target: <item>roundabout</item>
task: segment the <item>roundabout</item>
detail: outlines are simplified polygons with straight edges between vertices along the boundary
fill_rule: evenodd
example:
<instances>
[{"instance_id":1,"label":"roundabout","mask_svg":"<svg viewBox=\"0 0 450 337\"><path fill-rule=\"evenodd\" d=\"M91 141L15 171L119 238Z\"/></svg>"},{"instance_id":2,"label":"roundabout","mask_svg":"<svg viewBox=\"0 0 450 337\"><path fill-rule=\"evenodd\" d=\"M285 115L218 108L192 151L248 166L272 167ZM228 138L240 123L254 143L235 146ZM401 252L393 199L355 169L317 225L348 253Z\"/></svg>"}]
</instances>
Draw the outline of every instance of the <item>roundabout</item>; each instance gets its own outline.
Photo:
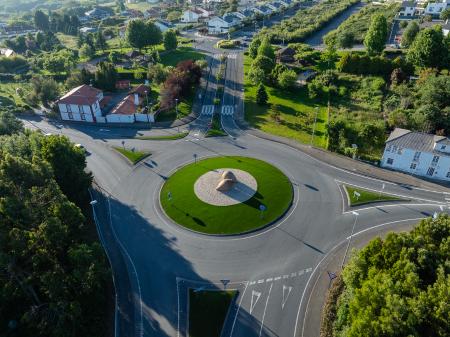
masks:
<instances>
[{"instance_id":1,"label":"roundabout","mask_svg":"<svg viewBox=\"0 0 450 337\"><path fill-rule=\"evenodd\" d=\"M160 204L165 213L173 222L190 230L206 234L225 235L234 235L250 232L271 224L281 218L291 206L293 198L293 190L291 182L282 171L268 163L254 158L235 156L225 156L205 159L182 167L169 177L162 187L160 194Z\"/></svg>"}]
</instances>

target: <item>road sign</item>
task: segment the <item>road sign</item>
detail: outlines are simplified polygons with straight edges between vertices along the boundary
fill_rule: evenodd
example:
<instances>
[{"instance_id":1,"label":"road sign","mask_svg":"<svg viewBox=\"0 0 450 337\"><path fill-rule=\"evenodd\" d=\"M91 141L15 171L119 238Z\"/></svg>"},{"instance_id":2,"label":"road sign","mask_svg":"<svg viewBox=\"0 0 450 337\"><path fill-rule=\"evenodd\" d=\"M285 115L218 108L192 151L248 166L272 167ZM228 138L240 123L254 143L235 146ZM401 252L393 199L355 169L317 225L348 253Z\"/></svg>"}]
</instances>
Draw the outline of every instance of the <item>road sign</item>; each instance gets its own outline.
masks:
<instances>
[{"instance_id":1,"label":"road sign","mask_svg":"<svg viewBox=\"0 0 450 337\"><path fill-rule=\"evenodd\" d=\"M261 212L260 215L261 218L263 218L263 214L264 212L267 208L265 205L261 204L260 204L259 208Z\"/></svg>"},{"instance_id":2,"label":"road sign","mask_svg":"<svg viewBox=\"0 0 450 337\"><path fill-rule=\"evenodd\" d=\"M194 162L196 163L197 158L197 154L195 153L193 154Z\"/></svg>"}]
</instances>

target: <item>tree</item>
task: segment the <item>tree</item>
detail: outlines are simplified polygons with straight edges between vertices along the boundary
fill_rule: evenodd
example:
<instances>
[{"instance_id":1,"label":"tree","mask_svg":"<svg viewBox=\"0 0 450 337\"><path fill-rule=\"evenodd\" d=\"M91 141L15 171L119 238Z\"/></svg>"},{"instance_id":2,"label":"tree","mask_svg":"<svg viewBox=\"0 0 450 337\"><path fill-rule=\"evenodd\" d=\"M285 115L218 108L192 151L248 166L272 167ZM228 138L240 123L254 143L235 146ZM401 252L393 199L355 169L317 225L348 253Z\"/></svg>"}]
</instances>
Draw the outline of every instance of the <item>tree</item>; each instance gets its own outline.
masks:
<instances>
[{"instance_id":1,"label":"tree","mask_svg":"<svg viewBox=\"0 0 450 337\"><path fill-rule=\"evenodd\" d=\"M3 135L9 135L17 133L23 131L23 123L18 119L10 112L8 111L0 111L0 136Z\"/></svg>"},{"instance_id":2,"label":"tree","mask_svg":"<svg viewBox=\"0 0 450 337\"><path fill-rule=\"evenodd\" d=\"M251 67L247 74L248 78L252 84L257 85L265 81L266 77L265 73L264 72L261 68L257 67Z\"/></svg>"},{"instance_id":3,"label":"tree","mask_svg":"<svg viewBox=\"0 0 450 337\"><path fill-rule=\"evenodd\" d=\"M171 22L179 20L181 16L181 12L176 10L169 12L167 16L167 20Z\"/></svg>"},{"instance_id":4,"label":"tree","mask_svg":"<svg viewBox=\"0 0 450 337\"><path fill-rule=\"evenodd\" d=\"M99 30L95 35L95 45L94 43L95 49L103 51L108 47L106 40L102 32Z\"/></svg>"},{"instance_id":5,"label":"tree","mask_svg":"<svg viewBox=\"0 0 450 337\"><path fill-rule=\"evenodd\" d=\"M387 37L387 28L388 30L386 18L381 14L377 14L372 17L370 26L365 36L364 40L364 44L366 47L369 55L375 55L379 54L384 50Z\"/></svg>"},{"instance_id":6,"label":"tree","mask_svg":"<svg viewBox=\"0 0 450 337\"><path fill-rule=\"evenodd\" d=\"M32 91L31 91L29 99L31 101L35 104L41 103L47 106L49 102L54 101L59 95L59 87L57 82L53 78L43 77L39 75L32 77L31 82Z\"/></svg>"},{"instance_id":7,"label":"tree","mask_svg":"<svg viewBox=\"0 0 450 337\"><path fill-rule=\"evenodd\" d=\"M148 45L147 26L144 21L139 19L134 19L136 20L131 20L128 24L126 31L126 39L130 46L134 48L138 48L140 52L144 47Z\"/></svg>"},{"instance_id":8,"label":"tree","mask_svg":"<svg viewBox=\"0 0 450 337\"><path fill-rule=\"evenodd\" d=\"M415 38L420 30L420 28L417 22L415 21L410 21L403 34L401 43L403 47L409 47L413 42Z\"/></svg>"},{"instance_id":9,"label":"tree","mask_svg":"<svg viewBox=\"0 0 450 337\"><path fill-rule=\"evenodd\" d=\"M95 55L95 49L92 48L89 44L85 43L86 44L83 44L79 51L79 53L80 57L90 59Z\"/></svg>"},{"instance_id":10,"label":"tree","mask_svg":"<svg viewBox=\"0 0 450 337\"><path fill-rule=\"evenodd\" d=\"M48 31L49 29L49 19L47 15L40 10L36 10L34 14L34 24L37 29L44 31Z\"/></svg>"},{"instance_id":11,"label":"tree","mask_svg":"<svg viewBox=\"0 0 450 337\"><path fill-rule=\"evenodd\" d=\"M146 25L145 33L146 37L146 45L153 47L159 44L163 41L163 36L161 30L153 23L155 22L148 21Z\"/></svg>"},{"instance_id":12,"label":"tree","mask_svg":"<svg viewBox=\"0 0 450 337\"><path fill-rule=\"evenodd\" d=\"M278 77L278 85L283 89L289 89L293 88L295 84L297 79L297 75L294 70L288 70L281 72L279 76Z\"/></svg>"},{"instance_id":13,"label":"tree","mask_svg":"<svg viewBox=\"0 0 450 337\"><path fill-rule=\"evenodd\" d=\"M447 8L441 12L440 17L442 20L446 20L450 19L450 8Z\"/></svg>"},{"instance_id":14,"label":"tree","mask_svg":"<svg viewBox=\"0 0 450 337\"><path fill-rule=\"evenodd\" d=\"M252 63L252 68L261 68L266 76L266 79L271 72L275 65L273 60L266 56L262 55L258 55L256 58Z\"/></svg>"},{"instance_id":15,"label":"tree","mask_svg":"<svg viewBox=\"0 0 450 337\"><path fill-rule=\"evenodd\" d=\"M266 105L268 100L268 95L266 91L265 86L261 83L260 83L257 90L256 97L256 103L260 105Z\"/></svg>"},{"instance_id":16,"label":"tree","mask_svg":"<svg viewBox=\"0 0 450 337\"><path fill-rule=\"evenodd\" d=\"M249 55L251 59L255 59L258 54L258 50L261 44L261 39L257 38L259 37L254 37L251 42L248 49Z\"/></svg>"},{"instance_id":17,"label":"tree","mask_svg":"<svg viewBox=\"0 0 450 337\"><path fill-rule=\"evenodd\" d=\"M353 47L354 43L354 35L352 32L346 31L341 33L340 32L337 36L337 38L336 42L339 47L345 49L349 49Z\"/></svg>"},{"instance_id":18,"label":"tree","mask_svg":"<svg viewBox=\"0 0 450 337\"><path fill-rule=\"evenodd\" d=\"M444 37L441 29L427 28L418 33L409 50L407 56L408 61L419 67L439 68L439 69L446 65L449 59L448 53L450 52L444 42Z\"/></svg>"},{"instance_id":19,"label":"tree","mask_svg":"<svg viewBox=\"0 0 450 337\"><path fill-rule=\"evenodd\" d=\"M264 56L268 58L273 62L275 62L275 53L273 48L268 38L264 38L258 48L257 56Z\"/></svg>"},{"instance_id":20,"label":"tree","mask_svg":"<svg viewBox=\"0 0 450 337\"><path fill-rule=\"evenodd\" d=\"M164 34L163 41L165 50L169 51L177 48L177 37L175 31L171 30L167 30Z\"/></svg>"},{"instance_id":21,"label":"tree","mask_svg":"<svg viewBox=\"0 0 450 337\"><path fill-rule=\"evenodd\" d=\"M154 64L149 64L147 76L148 80L158 85L162 83L167 79L168 73L162 64L158 63Z\"/></svg>"},{"instance_id":22,"label":"tree","mask_svg":"<svg viewBox=\"0 0 450 337\"><path fill-rule=\"evenodd\" d=\"M100 62L97 66L95 74L95 80L96 86L106 91L115 91L115 84L117 80L117 71L113 63L107 62Z\"/></svg>"},{"instance_id":23,"label":"tree","mask_svg":"<svg viewBox=\"0 0 450 337\"><path fill-rule=\"evenodd\" d=\"M114 64L118 63L120 59L120 53L116 51L111 51L108 56L109 63L110 62Z\"/></svg>"}]
</instances>

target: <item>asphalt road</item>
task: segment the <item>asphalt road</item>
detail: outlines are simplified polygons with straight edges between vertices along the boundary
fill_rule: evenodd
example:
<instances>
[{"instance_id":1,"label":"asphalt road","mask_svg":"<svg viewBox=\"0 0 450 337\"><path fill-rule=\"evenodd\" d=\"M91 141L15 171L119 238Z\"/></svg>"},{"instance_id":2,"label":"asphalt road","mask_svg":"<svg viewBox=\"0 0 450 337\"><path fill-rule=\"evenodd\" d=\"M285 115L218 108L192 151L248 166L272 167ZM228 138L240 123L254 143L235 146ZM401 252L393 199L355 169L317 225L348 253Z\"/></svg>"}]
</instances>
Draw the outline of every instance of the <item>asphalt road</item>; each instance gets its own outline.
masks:
<instances>
[{"instance_id":1,"label":"asphalt road","mask_svg":"<svg viewBox=\"0 0 450 337\"><path fill-rule=\"evenodd\" d=\"M119 336L187 336L188 288L224 289L237 289L239 294L227 318L222 336L244 337L277 336L285 337L314 336L303 329L306 306L312 276L320 270L320 263L336 246L349 239L353 228L356 233L378 227L412 224L439 211L447 212L450 194L410 187L366 177L324 163L294 148L247 134L237 126L235 119L243 115L242 93L243 71L241 50L228 50L223 97L218 97L215 77L218 67L219 54L226 52L214 50L214 40L210 40L202 45L211 52L211 72L202 108L212 104L217 96L222 102L214 111L221 114L222 126L229 136L214 138L202 138L212 115L199 112L199 118L187 128L191 132L186 138L173 141L154 141L131 139L134 135L169 133L174 130L144 130L50 123L36 118L25 120L27 127L67 136L76 143L82 143L89 153L87 164L100 188L93 196L98 202L93 206L101 239L113 267L118 303L116 328ZM226 237L208 236L188 231L171 222L163 213L159 205L159 192L163 184L177 168L194 160L194 155L198 158L222 155L237 155L253 157L269 162L281 169L291 180L294 190L294 203L283 219L269 227L241 236ZM342 192L341 184L348 184L403 197L409 201L376 204L357 207L358 216L349 210ZM111 146L121 146L124 140L126 148L151 151L152 156L135 166L129 165L123 157L113 150Z\"/></svg>"}]
</instances>

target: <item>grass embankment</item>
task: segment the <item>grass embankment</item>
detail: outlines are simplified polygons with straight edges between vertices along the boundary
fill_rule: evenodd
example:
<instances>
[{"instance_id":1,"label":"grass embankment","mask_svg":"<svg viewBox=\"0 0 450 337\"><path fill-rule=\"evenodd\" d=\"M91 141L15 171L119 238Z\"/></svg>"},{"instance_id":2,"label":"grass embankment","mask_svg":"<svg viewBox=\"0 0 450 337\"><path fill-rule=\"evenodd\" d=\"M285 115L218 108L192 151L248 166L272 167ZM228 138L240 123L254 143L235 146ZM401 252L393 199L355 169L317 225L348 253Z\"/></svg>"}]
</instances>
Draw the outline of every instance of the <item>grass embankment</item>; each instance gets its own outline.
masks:
<instances>
[{"instance_id":1,"label":"grass embankment","mask_svg":"<svg viewBox=\"0 0 450 337\"><path fill-rule=\"evenodd\" d=\"M230 156L228 157L218 157L202 160L194 164L187 165L176 172L166 181L161 191L160 200L163 208L168 216L175 222L189 229L200 232L212 234L235 234L249 231L263 226L276 220L285 213L291 204L293 196L292 184L286 176L277 168L265 162L253 158ZM257 182L257 190L253 197L242 203L229 206L214 206L201 201L196 195L193 187L198 178L207 172L221 168L236 168L247 172L253 176ZM260 208L261 203L267 207L262 218ZM171 201L168 197L170 191Z\"/></svg>"},{"instance_id":2,"label":"grass embankment","mask_svg":"<svg viewBox=\"0 0 450 337\"><path fill-rule=\"evenodd\" d=\"M346 20L336 29L327 34L336 34L340 35L345 33L349 33L353 35L355 44L362 44L366 33L368 30L371 20L372 16L376 14L381 14L385 16L388 22L389 26L391 25L395 16L398 12L400 7L400 3L396 3L382 4L379 3L375 4L369 4L358 12L352 15ZM389 27L388 32L391 29Z\"/></svg>"},{"instance_id":3,"label":"grass embankment","mask_svg":"<svg viewBox=\"0 0 450 337\"><path fill-rule=\"evenodd\" d=\"M220 337L223 326L231 303L237 292L235 291L200 291L196 292L192 289L189 289L189 337Z\"/></svg>"},{"instance_id":4,"label":"grass embankment","mask_svg":"<svg viewBox=\"0 0 450 337\"><path fill-rule=\"evenodd\" d=\"M355 206L373 202L394 201L399 201L404 199L397 197L376 192L366 190L345 185L344 184L344 188L346 189L350 206ZM359 193L360 196L356 196L358 195L354 192Z\"/></svg>"},{"instance_id":5,"label":"grass embankment","mask_svg":"<svg viewBox=\"0 0 450 337\"><path fill-rule=\"evenodd\" d=\"M183 132L174 134L157 136L139 136L135 137L135 139L146 140L174 140L181 139L185 137L190 133L186 131L187 132Z\"/></svg>"},{"instance_id":6,"label":"grass embankment","mask_svg":"<svg viewBox=\"0 0 450 337\"><path fill-rule=\"evenodd\" d=\"M317 120L314 135L314 145L325 148L326 144L325 132L327 120L327 113L326 102L313 100L308 97L307 87L297 88L291 92L278 88L266 87L269 98L269 105L263 106L256 104L256 96L257 86L253 85L245 76L245 119L254 127L268 133L293 139L303 143L310 143L312 134L316 107L318 107ZM249 56L245 56L244 61L244 72L246 75L250 68L252 60Z\"/></svg>"},{"instance_id":7,"label":"grass embankment","mask_svg":"<svg viewBox=\"0 0 450 337\"><path fill-rule=\"evenodd\" d=\"M133 164L135 164L147 157L151 155L151 153L150 152L138 151L129 150L121 147L113 147L116 151L120 153L124 156Z\"/></svg>"},{"instance_id":8,"label":"grass embankment","mask_svg":"<svg viewBox=\"0 0 450 337\"><path fill-rule=\"evenodd\" d=\"M227 134L222 128L220 121L220 116L219 114L215 114L212 120L212 124L210 129L206 132L205 137L214 137L227 136Z\"/></svg>"}]
</instances>

